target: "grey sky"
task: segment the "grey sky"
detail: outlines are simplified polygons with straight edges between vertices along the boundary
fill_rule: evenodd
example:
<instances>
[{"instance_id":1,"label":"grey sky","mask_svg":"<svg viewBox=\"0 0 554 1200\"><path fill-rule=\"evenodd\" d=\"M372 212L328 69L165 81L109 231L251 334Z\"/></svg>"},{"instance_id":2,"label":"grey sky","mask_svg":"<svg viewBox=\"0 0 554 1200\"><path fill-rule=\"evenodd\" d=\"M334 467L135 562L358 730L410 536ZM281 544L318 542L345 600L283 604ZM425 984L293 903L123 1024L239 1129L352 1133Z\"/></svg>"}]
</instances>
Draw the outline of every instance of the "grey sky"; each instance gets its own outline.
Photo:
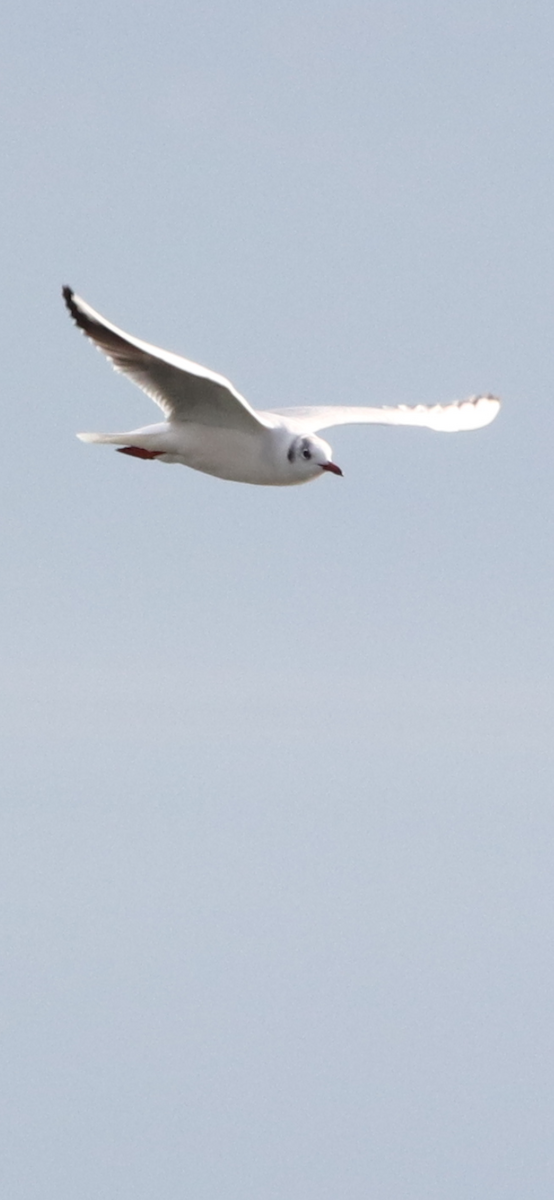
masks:
<instances>
[{"instance_id":1,"label":"grey sky","mask_svg":"<svg viewBox=\"0 0 554 1200\"><path fill-rule=\"evenodd\" d=\"M14 1200L445 1200L550 1200L553 1193L554 869L552 638L553 393L553 12L547 3L223 3L160 3L154 8L104 1L93 6L20 4L13 9L3 42L4 279L3 612L2 992L3 1194ZM151 402L114 373L70 323L59 296L64 282L127 330L225 373L256 408L308 403L433 403L493 389L505 400L498 422L480 433L452 438L414 430L336 429L329 439L346 476L291 490L254 489L80 445L76 430L128 427L157 419Z\"/></svg>"}]
</instances>

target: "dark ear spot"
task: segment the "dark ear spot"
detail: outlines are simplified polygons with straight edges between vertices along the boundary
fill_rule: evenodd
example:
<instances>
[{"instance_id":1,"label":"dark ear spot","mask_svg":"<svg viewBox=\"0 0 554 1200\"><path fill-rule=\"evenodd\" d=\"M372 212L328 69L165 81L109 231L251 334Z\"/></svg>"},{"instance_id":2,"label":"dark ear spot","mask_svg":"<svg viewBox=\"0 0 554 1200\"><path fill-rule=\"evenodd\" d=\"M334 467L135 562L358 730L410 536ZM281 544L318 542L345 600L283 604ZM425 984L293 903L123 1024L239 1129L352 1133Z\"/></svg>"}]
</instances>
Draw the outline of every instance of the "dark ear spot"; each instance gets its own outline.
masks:
<instances>
[{"instance_id":1,"label":"dark ear spot","mask_svg":"<svg viewBox=\"0 0 554 1200\"><path fill-rule=\"evenodd\" d=\"M296 457L295 449L296 443L296 438L291 444L288 451L287 456L289 462L294 462Z\"/></svg>"}]
</instances>

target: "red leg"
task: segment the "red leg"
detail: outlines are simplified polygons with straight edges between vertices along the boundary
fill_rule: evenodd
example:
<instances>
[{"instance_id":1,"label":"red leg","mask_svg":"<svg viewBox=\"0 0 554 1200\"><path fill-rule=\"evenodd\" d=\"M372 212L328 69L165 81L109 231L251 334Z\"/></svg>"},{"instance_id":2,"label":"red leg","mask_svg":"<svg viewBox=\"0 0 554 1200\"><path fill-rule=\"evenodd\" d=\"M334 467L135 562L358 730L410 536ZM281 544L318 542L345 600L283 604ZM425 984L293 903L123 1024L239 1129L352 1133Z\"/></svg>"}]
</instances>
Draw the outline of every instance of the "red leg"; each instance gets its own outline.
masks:
<instances>
[{"instance_id":1,"label":"red leg","mask_svg":"<svg viewBox=\"0 0 554 1200\"><path fill-rule=\"evenodd\" d=\"M154 459L166 452L163 451L152 451L138 447L131 446L129 447L118 447L118 452L143 459Z\"/></svg>"}]
</instances>

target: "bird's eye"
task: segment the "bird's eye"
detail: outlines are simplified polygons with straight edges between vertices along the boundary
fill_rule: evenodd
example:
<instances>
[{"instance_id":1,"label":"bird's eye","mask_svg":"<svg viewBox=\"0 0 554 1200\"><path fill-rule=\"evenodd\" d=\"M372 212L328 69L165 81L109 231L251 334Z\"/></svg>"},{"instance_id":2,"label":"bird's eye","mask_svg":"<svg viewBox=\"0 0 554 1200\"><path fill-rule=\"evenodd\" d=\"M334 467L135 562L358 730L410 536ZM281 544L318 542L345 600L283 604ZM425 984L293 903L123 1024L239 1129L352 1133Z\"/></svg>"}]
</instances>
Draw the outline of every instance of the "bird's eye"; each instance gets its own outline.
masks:
<instances>
[{"instance_id":1,"label":"bird's eye","mask_svg":"<svg viewBox=\"0 0 554 1200\"><path fill-rule=\"evenodd\" d=\"M311 458L311 453L309 449L305 448L302 451L302 455L303 459L308 460L312 459Z\"/></svg>"}]
</instances>

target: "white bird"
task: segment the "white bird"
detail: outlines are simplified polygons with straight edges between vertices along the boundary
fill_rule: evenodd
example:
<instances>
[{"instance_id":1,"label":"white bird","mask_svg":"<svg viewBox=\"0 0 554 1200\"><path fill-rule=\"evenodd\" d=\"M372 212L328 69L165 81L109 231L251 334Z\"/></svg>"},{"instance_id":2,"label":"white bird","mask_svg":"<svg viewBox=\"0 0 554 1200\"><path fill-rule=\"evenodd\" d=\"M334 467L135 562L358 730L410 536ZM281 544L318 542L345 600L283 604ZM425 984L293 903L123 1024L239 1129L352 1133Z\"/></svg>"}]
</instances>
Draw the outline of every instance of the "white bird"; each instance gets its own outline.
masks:
<instances>
[{"instance_id":1,"label":"white bird","mask_svg":"<svg viewBox=\"0 0 554 1200\"><path fill-rule=\"evenodd\" d=\"M172 353L155 347L129 335L110 323L67 287L63 288L64 300L75 323L109 357L116 370L125 374L159 405L166 421L123 433L83 433L76 435L84 442L116 444L120 452L140 458L182 464L216 477L253 484L283 486L305 483L322 476L326 472L343 475L332 459L331 447L315 433L329 427L353 423L421 426L444 432L472 430L488 425L499 412L500 400L486 394L444 406L388 407L301 407L256 412L225 377Z\"/></svg>"}]
</instances>

